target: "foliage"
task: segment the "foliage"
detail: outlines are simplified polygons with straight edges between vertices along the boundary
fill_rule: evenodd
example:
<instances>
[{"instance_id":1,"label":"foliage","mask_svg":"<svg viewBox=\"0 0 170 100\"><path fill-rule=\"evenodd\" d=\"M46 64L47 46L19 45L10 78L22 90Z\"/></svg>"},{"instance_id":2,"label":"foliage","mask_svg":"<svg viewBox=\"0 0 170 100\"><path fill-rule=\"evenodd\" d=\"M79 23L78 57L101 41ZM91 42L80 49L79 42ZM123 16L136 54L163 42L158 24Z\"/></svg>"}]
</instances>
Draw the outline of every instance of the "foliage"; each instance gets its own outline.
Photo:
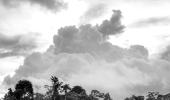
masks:
<instances>
[{"instance_id":1,"label":"foliage","mask_svg":"<svg viewBox=\"0 0 170 100\"><path fill-rule=\"evenodd\" d=\"M28 99L32 100L33 98L33 92L32 83L30 81L26 80L22 80L18 81L18 82L15 87L15 91L14 94L15 94L17 99L24 98L24 100L27 98Z\"/></svg>"},{"instance_id":2,"label":"foliage","mask_svg":"<svg viewBox=\"0 0 170 100\"><path fill-rule=\"evenodd\" d=\"M159 94L159 92L148 92L147 99L145 100L153 100L157 99L157 98Z\"/></svg>"},{"instance_id":3,"label":"foliage","mask_svg":"<svg viewBox=\"0 0 170 100\"><path fill-rule=\"evenodd\" d=\"M138 96L132 95L132 96L128 98L128 97L124 99L127 100L144 100L144 96Z\"/></svg>"},{"instance_id":4,"label":"foliage","mask_svg":"<svg viewBox=\"0 0 170 100\"><path fill-rule=\"evenodd\" d=\"M104 100L112 100L109 94L110 93L101 93L100 91L96 90L92 90L90 95L86 94L86 90L82 87L77 85L78 86L73 86L73 88L70 87L69 84L65 84L59 80L56 76L51 76L51 81L52 85L51 86L47 85L44 86L47 90L45 94L37 93L33 94L33 90L31 82L27 80L22 80L18 81L18 82L15 86L15 91L13 92L11 88L9 89L8 93L4 96L4 100L37 100L99 100L99 98L102 98Z\"/></svg>"},{"instance_id":5,"label":"foliage","mask_svg":"<svg viewBox=\"0 0 170 100\"><path fill-rule=\"evenodd\" d=\"M86 94L86 91L80 86L74 86L71 90L70 92L73 92L79 94Z\"/></svg>"},{"instance_id":6,"label":"foliage","mask_svg":"<svg viewBox=\"0 0 170 100\"><path fill-rule=\"evenodd\" d=\"M5 93L4 100L33 100L33 92L32 83L30 81L26 80L22 80L18 81L18 82L15 86L15 91L13 92L11 88L8 89L8 93L6 95Z\"/></svg>"},{"instance_id":7,"label":"foliage","mask_svg":"<svg viewBox=\"0 0 170 100\"><path fill-rule=\"evenodd\" d=\"M65 84L59 80L56 76L51 76L51 81L52 85L51 86L47 85L44 86L47 90L45 94L37 93L34 94L32 84L30 81L26 80L19 80L15 86L15 91L13 91L10 87L5 95L3 99L4 100L102 100L112 100L112 99L109 93L103 93L97 90L92 90L90 94L88 95L83 87L77 85L77 86L70 87L69 84ZM170 94L164 95L160 95L159 92L148 92L148 94L146 100L170 100ZM130 97L128 97L123 100L144 100L144 96L137 96L133 95Z\"/></svg>"}]
</instances>

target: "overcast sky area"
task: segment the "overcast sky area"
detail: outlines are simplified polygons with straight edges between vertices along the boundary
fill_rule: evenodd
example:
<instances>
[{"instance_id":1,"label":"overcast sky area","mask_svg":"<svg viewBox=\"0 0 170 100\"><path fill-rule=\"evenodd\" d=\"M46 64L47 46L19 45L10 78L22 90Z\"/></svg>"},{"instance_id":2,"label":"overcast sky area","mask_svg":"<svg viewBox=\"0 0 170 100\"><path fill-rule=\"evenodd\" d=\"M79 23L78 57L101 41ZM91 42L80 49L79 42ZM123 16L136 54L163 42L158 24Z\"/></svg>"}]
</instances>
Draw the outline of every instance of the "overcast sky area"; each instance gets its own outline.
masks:
<instances>
[{"instance_id":1,"label":"overcast sky area","mask_svg":"<svg viewBox=\"0 0 170 100\"><path fill-rule=\"evenodd\" d=\"M13 86L16 82L16 80L27 79L33 83L35 92L43 92L43 86L50 83L49 80L50 75L56 75L66 82L72 85L80 85L89 91L89 90L96 89L103 91L110 92L113 98L118 100L122 100L126 97L135 94L143 95L149 91L158 91L161 93L166 93L170 92L170 42L170 14L168 10L170 9L170 0L0 0L0 91L0 97L2 97L8 88Z\"/></svg>"}]
</instances>

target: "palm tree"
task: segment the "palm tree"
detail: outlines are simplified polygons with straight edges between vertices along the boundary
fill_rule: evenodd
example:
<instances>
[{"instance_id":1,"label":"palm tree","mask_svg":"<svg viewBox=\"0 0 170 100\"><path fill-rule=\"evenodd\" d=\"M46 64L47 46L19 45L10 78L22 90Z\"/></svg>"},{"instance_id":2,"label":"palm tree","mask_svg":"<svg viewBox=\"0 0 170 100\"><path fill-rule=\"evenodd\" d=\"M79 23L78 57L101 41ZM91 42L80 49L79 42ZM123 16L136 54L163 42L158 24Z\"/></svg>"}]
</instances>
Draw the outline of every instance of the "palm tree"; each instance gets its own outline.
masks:
<instances>
[{"instance_id":1,"label":"palm tree","mask_svg":"<svg viewBox=\"0 0 170 100\"><path fill-rule=\"evenodd\" d=\"M55 76L51 76L52 86L52 90L53 92L52 96L52 100L58 100L59 96L59 92L61 89L61 85L62 87L63 82L60 82L58 78Z\"/></svg>"}]
</instances>

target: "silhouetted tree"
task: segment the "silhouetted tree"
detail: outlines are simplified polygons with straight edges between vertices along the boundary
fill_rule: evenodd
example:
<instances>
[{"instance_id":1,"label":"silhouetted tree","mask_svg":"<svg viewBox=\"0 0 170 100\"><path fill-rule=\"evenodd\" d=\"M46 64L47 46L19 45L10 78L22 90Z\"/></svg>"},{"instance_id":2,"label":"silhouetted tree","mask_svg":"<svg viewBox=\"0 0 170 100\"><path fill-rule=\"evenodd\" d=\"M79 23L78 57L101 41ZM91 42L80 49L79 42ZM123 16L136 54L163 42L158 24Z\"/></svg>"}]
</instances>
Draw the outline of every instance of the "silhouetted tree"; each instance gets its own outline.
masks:
<instances>
[{"instance_id":1,"label":"silhouetted tree","mask_svg":"<svg viewBox=\"0 0 170 100\"><path fill-rule=\"evenodd\" d=\"M98 100L98 98L97 98L100 92L97 90L91 90L91 92L89 96L89 99L92 100Z\"/></svg>"},{"instance_id":2,"label":"silhouetted tree","mask_svg":"<svg viewBox=\"0 0 170 100\"><path fill-rule=\"evenodd\" d=\"M62 90L62 92L63 90L65 94L68 93L69 90L70 92L71 88L69 85L70 84L65 84L61 86Z\"/></svg>"},{"instance_id":3,"label":"silhouetted tree","mask_svg":"<svg viewBox=\"0 0 170 100\"><path fill-rule=\"evenodd\" d=\"M58 100L59 98L59 92L61 89L61 85L62 87L63 82L60 82L58 78L55 76L51 76L52 86L52 92L53 92L52 96L52 100Z\"/></svg>"},{"instance_id":4,"label":"silhouetted tree","mask_svg":"<svg viewBox=\"0 0 170 100\"><path fill-rule=\"evenodd\" d=\"M112 100L109 93L106 93L104 99L105 100Z\"/></svg>"},{"instance_id":5,"label":"silhouetted tree","mask_svg":"<svg viewBox=\"0 0 170 100\"><path fill-rule=\"evenodd\" d=\"M13 92L11 88L10 89L9 87L8 92L6 95L5 93L4 100L15 100L15 98L13 94Z\"/></svg>"},{"instance_id":6,"label":"silhouetted tree","mask_svg":"<svg viewBox=\"0 0 170 100\"><path fill-rule=\"evenodd\" d=\"M35 93L34 96L34 100L44 100L44 95L40 93Z\"/></svg>"},{"instance_id":7,"label":"silhouetted tree","mask_svg":"<svg viewBox=\"0 0 170 100\"><path fill-rule=\"evenodd\" d=\"M100 93L98 90L92 90L90 95L94 97L98 96Z\"/></svg>"},{"instance_id":8,"label":"silhouetted tree","mask_svg":"<svg viewBox=\"0 0 170 100\"><path fill-rule=\"evenodd\" d=\"M165 96L160 94L159 94L157 98L157 100L163 100L161 99Z\"/></svg>"},{"instance_id":9,"label":"silhouetted tree","mask_svg":"<svg viewBox=\"0 0 170 100\"><path fill-rule=\"evenodd\" d=\"M16 98L18 100L22 99L27 100L33 100L33 92L32 83L30 81L26 80L22 80L18 81L18 82L15 87L14 95Z\"/></svg>"},{"instance_id":10,"label":"silhouetted tree","mask_svg":"<svg viewBox=\"0 0 170 100\"><path fill-rule=\"evenodd\" d=\"M123 100L144 100L144 96L138 96L132 95L132 96L128 98L128 97Z\"/></svg>"},{"instance_id":11,"label":"silhouetted tree","mask_svg":"<svg viewBox=\"0 0 170 100\"><path fill-rule=\"evenodd\" d=\"M156 100L159 94L159 92L148 92L147 99L145 100Z\"/></svg>"},{"instance_id":12,"label":"silhouetted tree","mask_svg":"<svg viewBox=\"0 0 170 100\"><path fill-rule=\"evenodd\" d=\"M103 98L103 100L112 100L109 94L109 93L104 94L97 90L92 90L90 95L88 95L86 94L86 90L84 89L80 86L75 86L72 88L70 88L69 84L63 84L63 82L60 82L58 78L55 76L51 76L51 78L52 86L45 85L45 88L47 88L47 91L45 95L38 93L33 94L33 90L31 82L27 80L22 80L18 81L18 82L15 86L15 91L13 92L11 88L9 89L8 93L4 96L4 100L37 100L99 100L99 98ZM139 99L131 99L132 100L141 100ZM126 99L126 100L130 100L130 99Z\"/></svg>"},{"instance_id":13,"label":"silhouetted tree","mask_svg":"<svg viewBox=\"0 0 170 100\"><path fill-rule=\"evenodd\" d=\"M84 89L80 86L74 86L68 94L69 94L77 100L77 99L80 100L87 100L88 98L87 94L86 93L85 89Z\"/></svg>"},{"instance_id":14,"label":"silhouetted tree","mask_svg":"<svg viewBox=\"0 0 170 100\"><path fill-rule=\"evenodd\" d=\"M53 91L52 87L53 88L54 87L47 85L44 86L47 90L44 97L46 99L44 100L48 99L46 100L51 99L52 99Z\"/></svg>"},{"instance_id":15,"label":"silhouetted tree","mask_svg":"<svg viewBox=\"0 0 170 100\"><path fill-rule=\"evenodd\" d=\"M74 86L70 92L73 92L79 94L84 94L85 93L86 94L85 88L84 90L81 86Z\"/></svg>"}]
</instances>

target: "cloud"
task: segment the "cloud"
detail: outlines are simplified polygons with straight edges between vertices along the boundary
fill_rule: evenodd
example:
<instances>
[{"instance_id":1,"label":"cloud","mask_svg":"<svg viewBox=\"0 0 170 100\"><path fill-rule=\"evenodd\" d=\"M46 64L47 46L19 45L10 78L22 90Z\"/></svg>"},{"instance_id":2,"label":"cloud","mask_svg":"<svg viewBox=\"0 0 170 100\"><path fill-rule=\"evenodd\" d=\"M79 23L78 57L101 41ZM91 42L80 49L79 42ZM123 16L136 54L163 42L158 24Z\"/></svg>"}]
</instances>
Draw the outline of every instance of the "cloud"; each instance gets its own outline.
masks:
<instances>
[{"instance_id":1,"label":"cloud","mask_svg":"<svg viewBox=\"0 0 170 100\"><path fill-rule=\"evenodd\" d=\"M48 84L50 75L55 75L61 78L65 81L73 85L81 85L88 90L94 89L98 89L106 92L110 92L114 98L119 99L123 99L127 96L138 93L141 94L151 91L159 90L160 92L164 92L170 89L169 85L170 81L169 70L170 72L170 62L161 58L150 59L148 55L148 50L144 46L138 45L134 45L128 48L122 48L118 46L114 45L107 41L106 36L118 34L122 31L123 28L119 28L120 30L116 29L121 26L120 21L120 11L116 11L110 20L107 20L107 24L103 22L102 24L97 26L93 26L89 24L78 27L74 26L69 26L63 27L58 30L58 34L53 37L53 42L54 44L49 47L46 52L43 53L35 52L25 58L24 63L15 71L15 75L11 77L9 76L5 77L3 84L7 86L14 85L16 82L16 80L23 79L28 79L32 81L34 85L35 89L43 88L43 85ZM108 32L103 30L108 29ZM112 29L112 33L110 33Z\"/></svg>"},{"instance_id":2,"label":"cloud","mask_svg":"<svg viewBox=\"0 0 170 100\"><path fill-rule=\"evenodd\" d=\"M153 17L151 18L145 19L137 22L132 25L134 27L143 27L150 26L153 25L151 26L156 25L165 25L170 24L170 17Z\"/></svg>"},{"instance_id":3,"label":"cloud","mask_svg":"<svg viewBox=\"0 0 170 100\"><path fill-rule=\"evenodd\" d=\"M98 29L103 35L105 37L109 35L113 35L118 34L123 32L124 27L121 23L121 16L122 18L121 11L119 10L113 10L114 13L110 19L111 20L104 20L102 24L98 26Z\"/></svg>"},{"instance_id":4,"label":"cloud","mask_svg":"<svg viewBox=\"0 0 170 100\"><path fill-rule=\"evenodd\" d=\"M161 58L165 60L170 61L170 46L167 46L164 52L163 51L160 57Z\"/></svg>"},{"instance_id":5,"label":"cloud","mask_svg":"<svg viewBox=\"0 0 170 100\"><path fill-rule=\"evenodd\" d=\"M100 57L92 55L90 51L86 53L82 52L69 53L69 51L65 52L61 52L56 54L55 51L56 51L54 47L49 48L47 52L43 53L34 53L25 59L24 63L19 69L15 71L16 74L12 77L5 77L4 83L9 85L14 84L17 80L25 78L29 79L33 82L35 86L40 85L43 89L43 85L49 81L50 75L55 75L72 84L72 85L76 85L76 84L84 86L87 90L96 89L109 92L116 98L122 99L127 96L136 93L140 94L145 93L149 91L155 91L159 90L160 92L169 90L168 84L170 79L169 74L170 69L169 67L170 63L166 61L160 60L149 60L146 52L147 50L141 46L137 46L126 49L122 49L122 51L116 50L112 44L112 50L117 52L107 52L111 50L104 49L106 50L99 54ZM103 56L102 53L106 53L113 57L107 56L103 57ZM40 84L35 81L42 81L46 80L45 83ZM120 57L120 54L123 52L125 53Z\"/></svg>"},{"instance_id":6,"label":"cloud","mask_svg":"<svg viewBox=\"0 0 170 100\"><path fill-rule=\"evenodd\" d=\"M61 9L66 8L67 4L60 0L0 0L1 3L7 7L16 7L21 4L28 3L32 4L33 5L39 5L45 8L53 11L57 11Z\"/></svg>"},{"instance_id":7,"label":"cloud","mask_svg":"<svg viewBox=\"0 0 170 100\"><path fill-rule=\"evenodd\" d=\"M141 3L150 4L154 3L155 4L164 3L168 3L170 1L168 0L127 0L128 3L129 2L137 2ZM122 0L125 1L126 1L126 0Z\"/></svg>"},{"instance_id":8,"label":"cloud","mask_svg":"<svg viewBox=\"0 0 170 100\"><path fill-rule=\"evenodd\" d=\"M36 44L35 39L35 35L34 35L30 33L31 34L23 35L11 36L7 36L3 34L0 34L0 58L4 57L13 56L22 55L26 55L26 54L31 52L33 49L37 47Z\"/></svg>"},{"instance_id":9,"label":"cloud","mask_svg":"<svg viewBox=\"0 0 170 100\"><path fill-rule=\"evenodd\" d=\"M101 4L90 5L90 6L83 16L81 16L81 21L82 23L86 23L101 16L103 15L106 10L106 5L101 3Z\"/></svg>"}]
</instances>

